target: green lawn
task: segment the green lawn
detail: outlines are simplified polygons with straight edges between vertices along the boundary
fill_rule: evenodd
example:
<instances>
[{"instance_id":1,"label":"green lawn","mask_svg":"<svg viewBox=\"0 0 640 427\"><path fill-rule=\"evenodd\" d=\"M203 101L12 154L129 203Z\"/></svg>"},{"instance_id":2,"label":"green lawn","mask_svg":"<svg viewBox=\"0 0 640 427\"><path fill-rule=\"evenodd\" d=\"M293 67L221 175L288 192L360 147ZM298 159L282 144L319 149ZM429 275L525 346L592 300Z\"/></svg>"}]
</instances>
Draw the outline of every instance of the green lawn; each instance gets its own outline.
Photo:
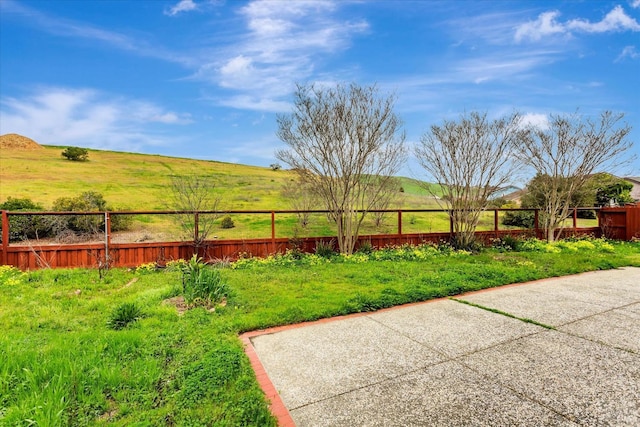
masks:
<instances>
[{"instance_id":1,"label":"green lawn","mask_svg":"<svg viewBox=\"0 0 640 427\"><path fill-rule=\"evenodd\" d=\"M466 291L547 277L629 265L640 266L640 243L607 242L596 240L553 244L529 241L522 252L486 250L478 254L458 253L444 247L402 248L327 260L311 254L299 260L291 254L259 260L242 261L233 268L223 268L222 275L232 292L225 305L212 312L196 307L181 315L167 300L181 293L181 279L178 271L160 271L113 269L101 279L97 270L44 270L22 273L0 266L0 392L0 426L72 426L95 425L139 426L171 425L262 426L275 425L237 335L245 331L459 294ZM106 327L115 308L126 302L136 303L142 310L142 318L120 331Z\"/></svg>"}]
</instances>

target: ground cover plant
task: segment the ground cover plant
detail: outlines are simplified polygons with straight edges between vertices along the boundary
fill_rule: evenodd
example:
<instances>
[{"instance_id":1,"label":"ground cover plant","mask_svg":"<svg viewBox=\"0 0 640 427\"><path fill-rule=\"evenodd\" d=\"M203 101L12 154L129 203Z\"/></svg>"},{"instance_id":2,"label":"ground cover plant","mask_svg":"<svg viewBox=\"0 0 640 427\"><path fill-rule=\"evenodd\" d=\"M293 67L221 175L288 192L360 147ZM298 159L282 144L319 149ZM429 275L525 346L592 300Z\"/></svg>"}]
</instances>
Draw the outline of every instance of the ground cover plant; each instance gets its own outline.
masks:
<instances>
[{"instance_id":1,"label":"ground cover plant","mask_svg":"<svg viewBox=\"0 0 640 427\"><path fill-rule=\"evenodd\" d=\"M116 425L121 426L209 425L224 426L276 426L237 335L244 331L362 311L368 311L404 303L456 295L466 291L553 276L632 265L640 267L640 243L585 239L568 240L550 244L545 242L505 238L494 241L494 247L475 253L454 250L448 245L403 246L376 251L369 247L348 257L327 252L305 255L293 252L263 259L247 258L217 271L225 285L226 305L217 305L214 311L205 306L179 307L176 302L183 292L184 261L170 263L166 269L147 264L135 269L111 269L101 280L95 269L20 271L12 267L0 267L0 403L0 426Z\"/></svg>"}]
</instances>

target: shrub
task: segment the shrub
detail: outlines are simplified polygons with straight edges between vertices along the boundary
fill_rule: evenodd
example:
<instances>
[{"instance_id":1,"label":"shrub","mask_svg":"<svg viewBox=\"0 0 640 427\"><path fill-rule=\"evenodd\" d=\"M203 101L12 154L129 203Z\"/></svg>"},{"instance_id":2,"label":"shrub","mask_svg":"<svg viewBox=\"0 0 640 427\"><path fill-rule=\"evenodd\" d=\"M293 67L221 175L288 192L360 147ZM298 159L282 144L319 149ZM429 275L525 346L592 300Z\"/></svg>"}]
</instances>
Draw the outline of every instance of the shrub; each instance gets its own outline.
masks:
<instances>
[{"instance_id":1,"label":"shrub","mask_svg":"<svg viewBox=\"0 0 640 427\"><path fill-rule=\"evenodd\" d=\"M88 160L88 150L83 148L77 147L68 147L60 154L68 160L75 161L84 161Z\"/></svg>"},{"instance_id":2,"label":"shrub","mask_svg":"<svg viewBox=\"0 0 640 427\"><path fill-rule=\"evenodd\" d=\"M235 227L234 221L232 219L230 215L227 215L223 217L221 221L221 228L226 229L230 229Z\"/></svg>"},{"instance_id":3,"label":"shrub","mask_svg":"<svg viewBox=\"0 0 640 427\"><path fill-rule=\"evenodd\" d=\"M535 227L535 215L534 211L507 211L504 215L502 222L503 225L511 226L530 229Z\"/></svg>"},{"instance_id":4,"label":"shrub","mask_svg":"<svg viewBox=\"0 0 640 427\"><path fill-rule=\"evenodd\" d=\"M142 317L142 312L136 303L122 303L113 311L107 323L107 326L112 329L117 330L123 329L140 318Z\"/></svg>"},{"instance_id":5,"label":"shrub","mask_svg":"<svg viewBox=\"0 0 640 427\"><path fill-rule=\"evenodd\" d=\"M52 222L51 218L39 215L25 215L17 216L10 216L10 240L23 240L28 239L49 237L52 233ZM17 211L40 211L44 209L41 205L37 204L28 198L14 198L9 196L7 200L0 205L0 210Z\"/></svg>"},{"instance_id":6,"label":"shrub","mask_svg":"<svg viewBox=\"0 0 640 427\"><path fill-rule=\"evenodd\" d=\"M120 215L110 215L111 221L111 231L123 231L130 230L132 226L134 219L133 215L127 215L124 214ZM107 210L112 210L108 208Z\"/></svg>"},{"instance_id":7,"label":"shrub","mask_svg":"<svg viewBox=\"0 0 640 427\"><path fill-rule=\"evenodd\" d=\"M335 247L335 240L325 241L321 240L316 242L315 253L319 256L325 258L330 258L336 254Z\"/></svg>"},{"instance_id":8,"label":"shrub","mask_svg":"<svg viewBox=\"0 0 640 427\"><path fill-rule=\"evenodd\" d=\"M374 248L370 241L364 241L362 242L361 242L358 248L357 253L367 254L371 254L374 250Z\"/></svg>"},{"instance_id":9,"label":"shrub","mask_svg":"<svg viewBox=\"0 0 640 427\"><path fill-rule=\"evenodd\" d=\"M521 240L514 236L506 235L501 238L493 239L492 242L492 247L498 250L505 251L518 251L520 247Z\"/></svg>"},{"instance_id":10,"label":"shrub","mask_svg":"<svg viewBox=\"0 0 640 427\"><path fill-rule=\"evenodd\" d=\"M229 289L227 284L223 282L220 272L207 266L197 255L194 255L182 268L183 296L187 304L194 305L213 305L221 302L229 295Z\"/></svg>"},{"instance_id":11,"label":"shrub","mask_svg":"<svg viewBox=\"0 0 640 427\"><path fill-rule=\"evenodd\" d=\"M101 193L94 191L86 191L75 197L63 197L55 200L53 206L54 211L102 212L111 210L106 201ZM72 215L55 217L53 225L54 231L56 235L61 235L69 232L78 233L93 233L104 230L104 216L98 215ZM111 215L111 231L121 231L130 229L133 219L130 215Z\"/></svg>"},{"instance_id":12,"label":"shrub","mask_svg":"<svg viewBox=\"0 0 640 427\"><path fill-rule=\"evenodd\" d=\"M276 171L280 170L282 167L281 165L277 163L274 163L270 165L271 170Z\"/></svg>"}]
</instances>

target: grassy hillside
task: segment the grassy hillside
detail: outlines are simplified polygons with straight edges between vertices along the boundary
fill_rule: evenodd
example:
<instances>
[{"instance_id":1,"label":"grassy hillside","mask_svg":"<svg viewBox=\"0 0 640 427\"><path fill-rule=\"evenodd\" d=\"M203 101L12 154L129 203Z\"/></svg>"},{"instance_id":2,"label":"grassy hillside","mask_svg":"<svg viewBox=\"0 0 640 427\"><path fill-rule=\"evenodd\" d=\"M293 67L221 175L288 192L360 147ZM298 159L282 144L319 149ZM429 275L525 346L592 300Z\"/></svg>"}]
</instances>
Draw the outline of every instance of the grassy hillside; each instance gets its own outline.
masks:
<instances>
[{"instance_id":1,"label":"grassy hillside","mask_svg":"<svg viewBox=\"0 0 640 427\"><path fill-rule=\"evenodd\" d=\"M10 197L29 198L49 209L55 200L61 197L73 197L85 191L96 191L102 193L109 205L118 210L164 210L163 202L172 175L196 174L214 176L217 182L217 193L221 199L220 209L228 211L239 210L272 210L291 209L290 203L280 195L284 184L296 178L293 172L284 170L274 171L268 168L218 162L152 155L95 150L89 150L89 162L75 162L64 159L61 155L64 147L46 146L37 150L27 150L3 148L0 154L0 203ZM247 216L235 215L236 228L215 230L218 238L238 238L265 237L270 235L270 217ZM409 178L399 178L404 192L399 192L392 209L402 208L425 209L439 207L420 182ZM446 230L448 226L446 215L414 214L405 218L405 232L435 231ZM168 217L152 216L136 217L136 230L142 233L150 232L157 238L170 238L176 236L158 236L158 231L170 229ZM316 215L312 221L312 227L301 233L309 235L333 235L332 228L324 215ZM277 232L280 237L291 236L298 219L293 215L278 217ZM365 232L394 232L397 223L393 215L389 215L384 226L375 229L368 225ZM145 239L150 236L136 236Z\"/></svg>"},{"instance_id":2,"label":"grassy hillside","mask_svg":"<svg viewBox=\"0 0 640 427\"><path fill-rule=\"evenodd\" d=\"M288 181L294 179L294 173L284 170L275 171L267 168L219 162L141 154L94 150L89 150L89 162L76 162L65 160L60 154L65 147L46 146L41 150L3 149L0 155L0 202L12 197L28 198L48 208L58 197L72 197L84 191L94 190L102 193L110 204L120 209L143 210L163 210L162 199L170 182L170 175L200 174L214 176L218 183L217 191L222 199L222 208L226 210L239 210L290 209L289 203L280 196L281 187ZM398 207L425 208L434 207L433 201L418 181L402 177L402 186L406 192L399 194Z\"/></svg>"},{"instance_id":3,"label":"grassy hillside","mask_svg":"<svg viewBox=\"0 0 640 427\"><path fill-rule=\"evenodd\" d=\"M48 208L56 198L74 196L84 191L93 190L102 193L110 204L117 207L135 210L163 210L162 200L172 175L198 174L215 176L218 181L218 189L225 209L278 209L286 207L278 192L286 180L293 178L292 173L285 171L274 171L264 168L217 162L120 152L89 150L89 162L70 162L61 157L63 147L45 146L43 150L32 151L20 150L3 150L0 159L0 200L4 201L9 196L30 198Z\"/></svg>"}]
</instances>

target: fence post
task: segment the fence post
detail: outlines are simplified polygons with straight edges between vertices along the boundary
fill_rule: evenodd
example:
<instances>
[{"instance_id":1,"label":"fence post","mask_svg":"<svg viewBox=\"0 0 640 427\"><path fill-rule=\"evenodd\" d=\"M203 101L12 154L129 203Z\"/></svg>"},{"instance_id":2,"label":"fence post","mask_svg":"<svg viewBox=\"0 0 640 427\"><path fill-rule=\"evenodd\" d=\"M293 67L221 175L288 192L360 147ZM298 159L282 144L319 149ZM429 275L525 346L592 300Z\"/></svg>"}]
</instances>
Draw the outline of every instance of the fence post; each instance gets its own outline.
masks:
<instances>
[{"instance_id":1,"label":"fence post","mask_svg":"<svg viewBox=\"0 0 640 427\"><path fill-rule=\"evenodd\" d=\"M109 250L111 235L111 220L109 212L105 212L105 262L109 264Z\"/></svg>"},{"instance_id":2,"label":"fence post","mask_svg":"<svg viewBox=\"0 0 640 427\"><path fill-rule=\"evenodd\" d=\"M577 208L574 208L573 213L573 230L574 234L575 234L577 227Z\"/></svg>"},{"instance_id":3,"label":"fence post","mask_svg":"<svg viewBox=\"0 0 640 427\"><path fill-rule=\"evenodd\" d=\"M6 210L2 210L2 252L1 265L7 265L8 261L8 257L9 235L9 225L8 214Z\"/></svg>"},{"instance_id":4,"label":"fence post","mask_svg":"<svg viewBox=\"0 0 640 427\"><path fill-rule=\"evenodd\" d=\"M198 244L199 240L199 214L198 212L194 212L194 243Z\"/></svg>"},{"instance_id":5,"label":"fence post","mask_svg":"<svg viewBox=\"0 0 640 427\"><path fill-rule=\"evenodd\" d=\"M273 210L271 213L271 234L272 246L272 250L275 255L276 252L275 233L275 213Z\"/></svg>"},{"instance_id":6,"label":"fence post","mask_svg":"<svg viewBox=\"0 0 640 427\"><path fill-rule=\"evenodd\" d=\"M402 235L402 211L400 210L398 210L398 235Z\"/></svg>"},{"instance_id":7,"label":"fence post","mask_svg":"<svg viewBox=\"0 0 640 427\"><path fill-rule=\"evenodd\" d=\"M498 209L495 209L494 212L494 230L496 238L500 237L499 236L499 232L498 234L499 228L499 214Z\"/></svg>"}]
</instances>

